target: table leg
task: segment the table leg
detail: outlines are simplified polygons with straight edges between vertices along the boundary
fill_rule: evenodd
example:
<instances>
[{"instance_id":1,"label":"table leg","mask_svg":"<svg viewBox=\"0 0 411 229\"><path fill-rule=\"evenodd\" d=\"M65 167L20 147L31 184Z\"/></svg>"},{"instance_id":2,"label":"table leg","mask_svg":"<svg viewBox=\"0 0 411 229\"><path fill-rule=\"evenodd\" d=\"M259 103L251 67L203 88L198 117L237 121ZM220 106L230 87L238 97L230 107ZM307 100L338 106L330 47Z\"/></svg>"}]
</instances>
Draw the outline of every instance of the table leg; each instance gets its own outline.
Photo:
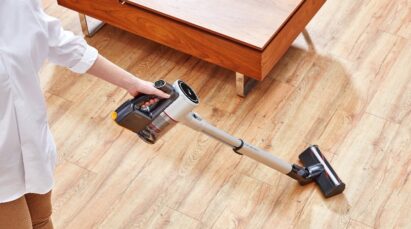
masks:
<instances>
[{"instance_id":1,"label":"table leg","mask_svg":"<svg viewBox=\"0 0 411 229\"><path fill-rule=\"evenodd\" d=\"M102 27L105 23L101 21L81 13L80 12L79 16L82 29L83 32L86 36L91 37Z\"/></svg>"},{"instance_id":2,"label":"table leg","mask_svg":"<svg viewBox=\"0 0 411 229\"><path fill-rule=\"evenodd\" d=\"M316 52L316 48L315 48L314 44L310 35L306 29L305 28L302 32L302 34L308 46L309 51L316 53L314 52Z\"/></svg>"},{"instance_id":3,"label":"table leg","mask_svg":"<svg viewBox=\"0 0 411 229\"><path fill-rule=\"evenodd\" d=\"M236 92L238 96L245 97L255 85L257 81L257 80L251 78L244 75L244 74L236 72Z\"/></svg>"}]
</instances>

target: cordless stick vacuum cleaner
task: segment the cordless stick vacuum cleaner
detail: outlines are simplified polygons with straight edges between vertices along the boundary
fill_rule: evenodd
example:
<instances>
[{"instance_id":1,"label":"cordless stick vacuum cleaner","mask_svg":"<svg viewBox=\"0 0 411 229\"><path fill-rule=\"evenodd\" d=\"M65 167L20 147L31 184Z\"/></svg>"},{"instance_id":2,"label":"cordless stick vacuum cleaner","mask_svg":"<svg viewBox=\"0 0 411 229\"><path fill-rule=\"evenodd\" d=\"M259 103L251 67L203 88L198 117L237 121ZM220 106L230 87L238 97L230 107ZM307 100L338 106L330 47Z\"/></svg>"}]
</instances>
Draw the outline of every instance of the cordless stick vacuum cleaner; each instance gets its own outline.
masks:
<instances>
[{"instance_id":1,"label":"cordless stick vacuum cleaner","mask_svg":"<svg viewBox=\"0 0 411 229\"><path fill-rule=\"evenodd\" d=\"M202 132L227 145L233 148L234 152L238 154L247 156L272 168L296 180L302 185L315 181L326 198L342 193L346 185L339 178L317 146L313 145L308 148L298 156L304 167L294 164L290 164L265 151L227 133L210 124L192 111L200 102L196 94L187 84L178 79L172 86L163 80L155 81L155 87L171 96L167 99L162 99L152 95L139 94L137 97L127 101L117 108L113 114L113 118L117 124L130 130L138 134L138 136L146 142L153 144L177 123L180 122L193 129ZM153 104L147 106L147 102L157 98Z\"/></svg>"}]
</instances>

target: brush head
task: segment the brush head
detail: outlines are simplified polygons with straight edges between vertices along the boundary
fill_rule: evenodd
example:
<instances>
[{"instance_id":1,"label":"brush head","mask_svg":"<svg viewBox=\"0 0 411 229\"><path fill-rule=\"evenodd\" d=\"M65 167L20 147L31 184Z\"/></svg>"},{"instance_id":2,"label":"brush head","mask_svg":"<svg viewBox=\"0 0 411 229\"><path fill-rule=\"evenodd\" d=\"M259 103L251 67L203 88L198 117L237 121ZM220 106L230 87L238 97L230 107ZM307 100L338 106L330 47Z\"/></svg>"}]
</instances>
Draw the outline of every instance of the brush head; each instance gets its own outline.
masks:
<instances>
[{"instance_id":1,"label":"brush head","mask_svg":"<svg viewBox=\"0 0 411 229\"><path fill-rule=\"evenodd\" d=\"M327 160L316 145L311 145L313 146L308 147L304 152L299 155L300 160L306 168L316 165L319 163L324 167L324 171L317 175L312 178L317 184L326 198L342 193L345 189L345 185L338 176Z\"/></svg>"}]
</instances>

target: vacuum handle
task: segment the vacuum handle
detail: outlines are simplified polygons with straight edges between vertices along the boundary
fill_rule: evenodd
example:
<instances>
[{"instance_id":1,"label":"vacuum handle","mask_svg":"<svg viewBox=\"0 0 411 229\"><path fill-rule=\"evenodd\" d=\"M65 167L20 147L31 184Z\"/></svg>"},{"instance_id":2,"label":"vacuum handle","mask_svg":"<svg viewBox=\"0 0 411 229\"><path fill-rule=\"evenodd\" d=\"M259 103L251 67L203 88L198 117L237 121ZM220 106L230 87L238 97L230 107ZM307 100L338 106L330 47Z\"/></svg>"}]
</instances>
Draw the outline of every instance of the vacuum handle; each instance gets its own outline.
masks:
<instances>
[{"instance_id":1,"label":"vacuum handle","mask_svg":"<svg viewBox=\"0 0 411 229\"><path fill-rule=\"evenodd\" d=\"M176 100L179 95L176 91L172 85L163 80L159 80L154 83L155 88L156 88L170 95L170 97L166 99L158 96L154 95L154 98L158 98L159 102L156 103L158 104L154 104L154 107L151 113L152 117L156 117L166 109L170 104Z\"/></svg>"},{"instance_id":2,"label":"vacuum handle","mask_svg":"<svg viewBox=\"0 0 411 229\"><path fill-rule=\"evenodd\" d=\"M154 87L170 95L174 93L175 93L174 87L165 81L163 80L159 80L154 83Z\"/></svg>"},{"instance_id":3,"label":"vacuum handle","mask_svg":"<svg viewBox=\"0 0 411 229\"><path fill-rule=\"evenodd\" d=\"M142 93L139 94L134 98L129 101L129 103L133 104L134 108L134 109L139 110L152 118L156 117L178 97L178 93L174 90L173 86L169 84L163 80L159 80L154 83L154 87L170 95L170 97L166 99L167 98L163 98L156 95L150 95ZM156 98L160 100L159 101L145 108L142 108L142 105L146 102Z\"/></svg>"},{"instance_id":4,"label":"vacuum handle","mask_svg":"<svg viewBox=\"0 0 411 229\"><path fill-rule=\"evenodd\" d=\"M157 80L159 81L154 82L154 87L170 95L171 98L173 94L176 93L172 85L168 84L166 81L162 80ZM166 100L166 99L156 95L150 95L142 93L139 93L134 99L135 103L140 102L145 102L151 99L157 98L160 100Z\"/></svg>"}]
</instances>

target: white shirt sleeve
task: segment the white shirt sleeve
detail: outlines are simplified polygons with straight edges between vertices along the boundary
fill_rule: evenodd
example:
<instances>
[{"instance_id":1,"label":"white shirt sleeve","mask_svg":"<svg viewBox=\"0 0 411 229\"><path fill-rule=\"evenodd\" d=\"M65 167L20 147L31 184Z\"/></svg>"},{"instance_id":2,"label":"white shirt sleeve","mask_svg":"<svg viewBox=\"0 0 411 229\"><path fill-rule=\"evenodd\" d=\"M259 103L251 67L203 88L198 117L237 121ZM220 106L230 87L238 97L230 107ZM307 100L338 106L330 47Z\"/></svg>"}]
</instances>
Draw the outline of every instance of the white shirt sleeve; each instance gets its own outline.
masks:
<instances>
[{"instance_id":1,"label":"white shirt sleeve","mask_svg":"<svg viewBox=\"0 0 411 229\"><path fill-rule=\"evenodd\" d=\"M44 13L43 9L39 8L40 18L45 22L47 26L48 36L48 47L49 45L48 59L52 62L56 64L70 68L74 72L79 73L83 73L87 72L94 63L98 56L98 51L93 47L89 46L85 40L81 37L75 35L71 32L63 29L59 20Z\"/></svg>"}]
</instances>

